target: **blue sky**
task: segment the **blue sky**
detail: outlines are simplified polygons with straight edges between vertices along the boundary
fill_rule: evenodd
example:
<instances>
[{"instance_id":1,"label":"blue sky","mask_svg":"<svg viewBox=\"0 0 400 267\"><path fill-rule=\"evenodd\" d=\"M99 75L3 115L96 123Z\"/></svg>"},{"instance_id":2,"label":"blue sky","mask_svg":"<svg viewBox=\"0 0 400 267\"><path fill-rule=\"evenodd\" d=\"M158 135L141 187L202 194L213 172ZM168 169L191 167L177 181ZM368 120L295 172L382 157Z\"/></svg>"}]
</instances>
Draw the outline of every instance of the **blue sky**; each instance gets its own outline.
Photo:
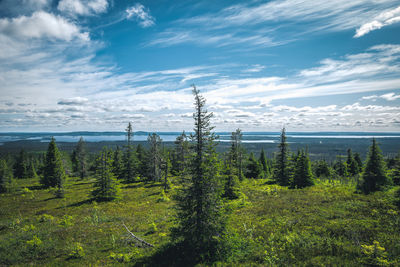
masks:
<instances>
[{"instance_id":1,"label":"blue sky","mask_svg":"<svg viewBox=\"0 0 400 267\"><path fill-rule=\"evenodd\" d=\"M396 0L343 0L206 1L54 0L0 0L0 131L70 131L79 130L102 131L122 131L131 120L135 130L158 131L173 131L190 130L192 126L193 99L190 86L194 83L206 98L208 110L214 113L213 121L217 131L232 131L238 128L248 131L276 131L285 126L290 131L400 131L400 3Z\"/></svg>"}]
</instances>

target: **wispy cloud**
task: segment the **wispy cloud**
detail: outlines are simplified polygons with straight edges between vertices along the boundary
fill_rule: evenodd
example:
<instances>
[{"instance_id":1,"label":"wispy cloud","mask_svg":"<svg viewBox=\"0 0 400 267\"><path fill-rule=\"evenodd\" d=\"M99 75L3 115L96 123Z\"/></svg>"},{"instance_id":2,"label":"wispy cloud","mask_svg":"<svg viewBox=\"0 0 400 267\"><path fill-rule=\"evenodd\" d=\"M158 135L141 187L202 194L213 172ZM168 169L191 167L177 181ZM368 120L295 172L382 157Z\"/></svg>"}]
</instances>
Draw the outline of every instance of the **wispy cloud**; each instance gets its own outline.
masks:
<instances>
[{"instance_id":1,"label":"wispy cloud","mask_svg":"<svg viewBox=\"0 0 400 267\"><path fill-rule=\"evenodd\" d=\"M400 99L400 94L396 94L392 92L393 93L389 93L381 95L378 96L378 95L365 96L360 99L365 100L370 100L374 101L378 99L383 99L389 101L394 101L398 99Z\"/></svg>"},{"instance_id":2,"label":"wispy cloud","mask_svg":"<svg viewBox=\"0 0 400 267\"><path fill-rule=\"evenodd\" d=\"M58 4L58 10L60 11L74 16L77 15L83 16L84 15L91 15L98 14L106 12L107 9L109 4L108 4L107 0L88 0L84 1L80 0L61 0Z\"/></svg>"},{"instance_id":3,"label":"wispy cloud","mask_svg":"<svg viewBox=\"0 0 400 267\"><path fill-rule=\"evenodd\" d=\"M155 25L155 18L150 15L150 11L141 4L140 3L136 3L135 5L128 8L126 10L127 16L126 14L127 19L134 19L138 22L141 27L146 28Z\"/></svg>"},{"instance_id":4,"label":"wispy cloud","mask_svg":"<svg viewBox=\"0 0 400 267\"><path fill-rule=\"evenodd\" d=\"M373 20L366 23L362 25L356 30L356 34L353 36L356 38L362 37L370 32L381 28L386 26L400 22L400 6L396 8L395 9L386 11L380 14Z\"/></svg>"}]
</instances>

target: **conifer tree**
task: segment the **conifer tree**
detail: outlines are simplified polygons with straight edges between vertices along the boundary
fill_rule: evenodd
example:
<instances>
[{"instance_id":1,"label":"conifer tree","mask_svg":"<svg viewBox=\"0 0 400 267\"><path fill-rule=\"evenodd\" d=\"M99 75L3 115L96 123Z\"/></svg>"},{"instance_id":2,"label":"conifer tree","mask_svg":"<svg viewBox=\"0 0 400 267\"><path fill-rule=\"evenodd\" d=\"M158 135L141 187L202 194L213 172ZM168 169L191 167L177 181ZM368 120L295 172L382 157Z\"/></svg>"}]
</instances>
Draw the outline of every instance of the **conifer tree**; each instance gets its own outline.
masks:
<instances>
[{"instance_id":1,"label":"conifer tree","mask_svg":"<svg viewBox=\"0 0 400 267\"><path fill-rule=\"evenodd\" d=\"M132 142L133 136L133 132L132 125L129 121L127 129L126 127L127 137L127 143L124 160L124 177L127 183L132 182L135 180L137 173L136 174L137 163L135 155L135 150L134 152Z\"/></svg>"},{"instance_id":2,"label":"conifer tree","mask_svg":"<svg viewBox=\"0 0 400 267\"><path fill-rule=\"evenodd\" d=\"M158 134L154 133L153 134L149 135L147 140L149 144L149 178L153 181L160 181L161 177L161 146L162 140L159 136Z\"/></svg>"},{"instance_id":3,"label":"conifer tree","mask_svg":"<svg viewBox=\"0 0 400 267\"><path fill-rule=\"evenodd\" d=\"M354 153L354 160L357 164L357 173L361 173L363 169L363 164L359 153L355 152L357 153Z\"/></svg>"},{"instance_id":4,"label":"conifer tree","mask_svg":"<svg viewBox=\"0 0 400 267\"><path fill-rule=\"evenodd\" d=\"M262 167L259 162L255 157L253 153L250 153L248 161L246 168L246 177L249 178L253 178L257 179L262 177Z\"/></svg>"},{"instance_id":5,"label":"conifer tree","mask_svg":"<svg viewBox=\"0 0 400 267\"><path fill-rule=\"evenodd\" d=\"M35 166L33 159L29 162L28 169L28 177L32 178L37 179L38 177Z\"/></svg>"},{"instance_id":6,"label":"conifer tree","mask_svg":"<svg viewBox=\"0 0 400 267\"><path fill-rule=\"evenodd\" d=\"M216 138L213 128L210 124L210 120L213 114L208 112L205 108L205 99L200 94L194 85L193 92L195 100L195 111L193 115L195 123L194 133L191 137L193 144L193 153L191 159L189 171L190 178L184 185L177 196L177 221L178 225L172 230L172 240L181 243L188 253L189 257L192 257L195 262L201 260L206 261L214 259L218 253L219 241L225 227L225 221L222 215L221 196L221 191L218 184L218 161L215 150L216 145L214 141Z\"/></svg>"},{"instance_id":7,"label":"conifer tree","mask_svg":"<svg viewBox=\"0 0 400 267\"><path fill-rule=\"evenodd\" d=\"M237 171L237 175L239 180L242 181L243 179L243 150L241 142L242 140L242 133L240 129L239 128L234 132L232 132L231 139L231 147L232 161L232 165Z\"/></svg>"},{"instance_id":8,"label":"conifer tree","mask_svg":"<svg viewBox=\"0 0 400 267\"><path fill-rule=\"evenodd\" d=\"M48 149L46 155L44 170L44 174L41 180L41 184L46 188L51 187L57 187L56 196L59 197L63 197L63 184L65 177L65 173L62 161L61 154L58 149L53 136L48 146Z\"/></svg>"},{"instance_id":9,"label":"conifer tree","mask_svg":"<svg viewBox=\"0 0 400 267\"><path fill-rule=\"evenodd\" d=\"M17 178L21 179L28 178L28 171L27 156L24 150L22 148L17 158L16 159L14 167L14 177Z\"/></svg>"},{"instance_id":10,"label":"conifer tree","mask_svg":"<svg viewBox=\"0 0 400 267\"><path fill-rule=\"evenodd\" d=\"M394 165L392 171L392 180L395 185L400 185L400 151L395 158L394 161L395 159Z\"/></svg>"},{"instance_id":11,"label":"conifer tree","mask_svg":"<svg viewBox=\"0 0 400 267\"><path fill-rule=\"evenodd\" d=\"M13 177L11 169L8 166L6 160L2 159L0 159L0 193L3 193L8 191L10 187L12 180Z\"/></svg>"},{"instance_id":12,"label":"conifer tree","mask_svg":"<svg viewBox=\"0 0 400 267\"><path fill-rule=\"evenodd\" d=\"M302 150L300 151L299 151L295 162L294 169L293 178L291 182L291 188L302 188L313 185L314 184L313 177L310 160L308 154L308 153L303 150Z\"/></svg>"},{"instance_id":13,"label":"conifer tree","mask_svg":"<svg viewBox=\"0 0 400 267\"><path fill-rule=\"evenodd\" d=\"M118 179L122 179L123 177L124 166L123 163L123 157L121 149L117 145L115 152L114 150L112 165L112 169L114 176Z\"/></svg>"},{"instance_id":14,"label":"conifer tree","mask_svg":"<svg viewBox=\"0 0 400 267\"><path fill-rule=\"evenodd\" d=\"M347 152L347 161L346 159L347 170L349 174L349 175L353 176L357 174L358 174L358 168L357 163L354 158L352 153L351 149L348 149Z\"/></svg>"},{"instance_id":15,"label":"conifer tree","mask_svg":"<svg viewBox=\"0 0 400 267\"><path fill-rule=\"evenodd\" d=\"M324 159L322 160L318 160L320 161L316 162L315 171L315 175L316 177L320 177L329 178L332 174L331 169L328 165L326 161Z\"/></svg>"},{"instance_id":16,"label":"conifer tree","mask_svg":"<svg viewBox=\"0 0 400 267\"><path fill-rule=\"evenodd\" d=\"M238 149L237 136L238 132L232 132L231 141L231 147L228 153L225 165L225 169L226 181L224 189L224 197L232 199L238 198L239 191L238 184L238 175L241 170L240 170L238 162Z\"/></svg>"},{"instance_id":17,"label":"conifer tree","mask_svg":"<svg viewBox=\"0 0 400 267\"><path fill-rule=\"evenodd\" d=\"M87 175L87 164L85 144L83 137L80 137L80 138L73 152L72 162L73 164L73 172L77 173L77 175L81 178L79 179L84 179Z\"/></svg>"},{"instance_id":18,"label":"conifer tree","mask_svg":"<svg viewBox=\"0 0 400 267\"><path fill-rule=\"evenodd\" d=\"M270 172L267 160L265 154L263 147L260 154L260 156L259 161L262 167L263 173L263 178L267 178L270 174Z\"/></svg>"},{"instance_id":19,"label":"conifer tree","mask_svg":"<svg viewBox=\"0 0 400 267\"><path fill-rule=\"evenodd\" d=\"M347 177L349 176L347 164L346 162L342 160L342 156L337 156L337 159L334 164L333 167L337 175L343 177Z\"/></svg>"},{"instance_id":20,"label":"conifer tree","mask_svg":"<svg viewBox=\"0 0 400 267\"><path fill-rule=\"evenodd\" d=\"M362 180L359 186L359 188L362 192L366 194L377 191L381 190L390 183L390 181L387 176L385 168L385 163L382 156L380 148L376 142L375 138L373 138L368 154L364 170L362 174Z\"/></svg>"},{"instance_id":21,"label":"conifer tree","mask_svg":"<svg viewBox=\"0 0 400 267\"><path fill-rule=\"evenodd\" d=\"M119 185L117 181L112 172L112 162L111 155L106 148L104 148L97 159L97 163L96 176L97 180L93 187L95 188L92 192L92 196L96 199L102 201L107 201L115 199L119 197L120 191Z\"/></svg>"},{"instance_id":22,"label":"conifer tree","mask_svg":"<svg viewBox=\"0 0 400 267\"><path fill-rule=\"evenodd\" d=\"M290 181L290 163L288 159L289 151L288 145L286 139L286 131L283 127L280 138L280 143L278 146L278 153L276 154L274 168L274 178L277 183L284 186L289 185Z\"/></svg>"},{"instance_id":23,"label":"conifer tree","mask_svg":"<svg viewBox=\"0 0 400 267\"><path fill-rule=\"evenodd\" d=\"M188 139L185 133L185 131L183 131L183 133L177 137L174 143L175 145L174 152L172 155L172 170L175 175L181 175L183 174L186 167L187 159L189 152L189 144Z\"/></svg>"},{"instance_id":24,"label":"conifer tree","mask_svg":"<svg viewBox=\"0 0 400 267\"><path fill-rule=\"evenodd\" d=\"M138 144L137 148L136 149L137 160L138 168L138 175L142 178L148 177L149 169L149 157L146 150L145 150L141 144Z\"/></svg>"}]
</instances>

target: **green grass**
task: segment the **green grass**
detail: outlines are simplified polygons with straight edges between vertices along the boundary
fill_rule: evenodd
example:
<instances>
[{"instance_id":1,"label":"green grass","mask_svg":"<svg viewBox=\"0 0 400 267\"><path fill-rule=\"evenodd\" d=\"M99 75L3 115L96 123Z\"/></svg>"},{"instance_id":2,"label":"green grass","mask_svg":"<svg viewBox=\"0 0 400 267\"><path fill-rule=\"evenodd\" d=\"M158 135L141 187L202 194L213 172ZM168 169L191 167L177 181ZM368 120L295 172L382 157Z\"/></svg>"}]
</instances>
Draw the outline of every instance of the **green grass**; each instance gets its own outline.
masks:
<instances>
[{"instance_id":1,"label":"green grass","mask_svg":"<svg viewBox=\"0 0 400 267\"><path fill-rule=\"evenodd\" d=\"M226 202L226 208L230 214L226 243L231 249L226 261L219 265L258 265L357 266L364 264L398 266L400 262L400 219L399 210L394 204L394 188L387 192L380 192L366 196L354 193L354 187L350 184L319 182L314 187L293 190L274 185L268 185L266 180L246 180L241 183L242 196L237 200ZM38 182L31 179L17 181L17 192L0 195L0 265L10 265L25 266L29 264L47 266L131 265L136 262L143 265L169 243L169 229L174 225L173 216L173 189L166 194L162 194L162 185L151 183L122 184L122 197L114 202L92 202L89 195L95 181L91 179L80 181L74 178L69 178L65 186L66 194L64 199L57 199L51 190L40 189ZM137 248L128 236L123 224L124 222L134 234L155 246L155 248Z\"/></svg>"}]
</instances>

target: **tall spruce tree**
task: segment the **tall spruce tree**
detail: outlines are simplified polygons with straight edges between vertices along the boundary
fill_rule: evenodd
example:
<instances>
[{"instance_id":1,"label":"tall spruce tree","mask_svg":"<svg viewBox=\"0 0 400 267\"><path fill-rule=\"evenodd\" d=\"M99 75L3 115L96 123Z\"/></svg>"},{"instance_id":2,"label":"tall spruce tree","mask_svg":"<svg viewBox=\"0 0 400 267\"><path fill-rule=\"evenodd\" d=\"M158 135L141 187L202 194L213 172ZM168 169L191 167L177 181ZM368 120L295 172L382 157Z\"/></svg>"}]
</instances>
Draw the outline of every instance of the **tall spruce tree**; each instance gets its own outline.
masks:
<instances>
[{"instance_id":1,"label":"tall spruce tree","mask_svg":"<svg viewBox=\"0 0 400 267\"><path fill-rule=\"evenodd\" d=\"M238 177L240 170L238 162L238 153L237 132L232 132L231 141L231 148L227 154L227 158L225 164L225 169L226 181L224 189L224 197L231 199L238 198L239 191L239 187L238 185L239 181Z\"/></svg>"},{"instance_id":2,"label":"tall spruce tree","mask_svg":"<svg viewBox=\"0 0 400 267\"><path fill-rule=\"evenodd\" d=\"M362 179L360 185L359 183L359 188L362 192L366 194L377 191L382 190L387 185L391 183L387 176L385 168L385 163L382 156L381 151L374 137L368 153L368 154L364 170L362 174Z\"/></svg>"},{"instance_id":3,"label":"tall spruce tree","mask_svg":"<svg viewBox=\"0 0 400 267\"><path fill-rule=\"evenodd\" d=\"M111 154L105 147L101 152L96 161L97 161L96 177L97 179L94 185L94 189L92 192L92 196L96 199L102 201L107 201L115 199L119 197L120 190L119 185L112 171L112 163Z\"/></svg>"},{"instance_id":4,"label":"tall spruce tree","mask_svg":"<svg viewBox=\"0 0 400 267\"><path fill-rule=\"evenodd\" d=\"M337 158L333 166L334 169L337 175L341 177L348 177L349 175L347 164L343 159L342 156L337 156Z\"/></svg>"},{"instance_id":5,"label":"tall spruce tree","mask_svg":"<svg viewBox=\"0 0 400 267\"><path fill-rule=\"evenodd\" d=\"M82 179L84 179L87 175L87 161L86 157L87 157L86 153L85 142L82 136L80 138L73 152L72 159L73 168L73 172Z\"/></svg>"},{"instance_id":6,"label":"tall spruce tree","mask_svg":"<svg viewBox=\"0 0 400 267\"><path fill-rule=\"evenodd\" d=\"M127 144L124 157L124 178L128 183L131 182L135 181L137 175L136 171L137 165L137 161L135 156L135 152L133 148L132 142L133 138L133 130L131 122L129 122L127 128L126 127L127 139Z\"/></svg>"},{"instance_id":7,"label":"tall spruce tree","mask_svg":"<svg viewBox=\"0 0 400 267\"><path fill-rule=\"evenodd\" d=\"M43 176L41 180L41 184L46 188L51 187L57 187L56 196L59 197L63 197L64 192L63 191L63 185L65 178L65 173L61 156L56 144L53 136L50 143L49 143L45 161L44 172Z\"/></svg>"},{"instance_id":8,"label":"tall spruce tree","mask_svg":"<svg viewBox=\"0 0 400 267\"><path fill-rule=\"evenodd\" d=\"M225 227L225 220L222 213L221 196L221 192L218 182L218 161L215 149L216 144L215 141L216 137L210 122L210 118L214 115L205 109L205 104L206 100L200 94L194 85L193 87L194 103L195 111L193 115L195 123L194 133L191 137L193 144L193 153L191 159L189 171L190 177L179 192L176 198L177 202L177 225L172 232L172 239L176 242L180 242L186 250L186 257L191 257L193 261L207 261L215 259L220 243L219 241Z\"/></svg>"},{"instance_id":9,"label":"tall spruce tree","mask_svg":"<svg viewBox=\"0 0 400 267\"><path fill-rule=\"evenodd\" d=\"M347 166L347 170L349 174L349 175L353 176L357 174L358 174L358 165L353 156L351 149L349 148L347 151L347 158L346 162Z\"/></svg>"},{"instance_id":10,"label":"tall spruce tree","mask_svg":"<svg viewBox=\"0 0 400 267\"><path fill-rule=\"evenodd\" d=\"M290 181L290 163L288 159L289 151L288 145L286 139L286 132L285 128L283 128L280 137L280 142L278 146L278 153L276 154L274 168L274 172L273 176L275 181L280 185L286 186L289 185Z\"/></svg>"},{"instance_id":11,"label":"tall spruce tree","mask_svg":"<svg viewBox=\"0 0 400 267\"><path fill-rule=\"evenodd\" d=\"M8 191L12 182L13 175L12 172L11 168L8 167L6 160L2 159L0 159L0 193L3 193Z\"/></svg>"},{"instance_id":12,"label":"tall spruce tree","mask_svg":"<svg viewBox=\"0 0 400 267\"><path fill-rule=\"evenodd\" d=\"M161 177L161 148L162 140L158 134L154 133L153 134L149 135L147 139L147 140L149 144L149 178L153 181L160 181Z\"/></svg>"},{"instance_id":13,"label":"tall spruce tree","mask_svg":"<svg viewBox=\"0 0 400 267\"><path fill-rule=\"evenodd\" d=\"M263 178L267 178L270 174L270 172L267 160L265 154L263 147L260 153L260 156L259 161L262 167L263 173Z\"/></svg>"},{"instance_id":14,"label":"tall spruce tree","mask_svg":"<svg viewBox=\"0 0 400 267\"><path fill-rule=\"evenodd\" d=\"M124 168L123 163L123 157L121 149L117 145L116 149L113 154L112 169L112 171L114 175L117 179L122 179L123 177L123 172Z\"/></svg>"},{"instance_id":15,"label":"tall spruce tree","mask_svg":"<svg viewBox=\"0 0 400 267\"><path fill-rule=\"evenodd\" d=\"M28 171L28 165L26 152L22 149L21 149L15 161L14 168L14 177L20 179L29 178Z\"/></svg>"},{"instance_id":16,"label":"tall spruce tree","mask_svg":"<svg viewBox=\"0 0 400 267\"><path fill-rule=\"evenodd\" d=\"M361 159L360 154L356 152L355 154L354 152L354 159L357 164L357 173L361 173L363 169L363 163Z\"/></svg>"},{"instance_id":17,"label":"tall spruce tree","mask_svg":"<svg viewBox=\"0 0 400 267\"><path fill-rule=\"evenodd\" d=\"M174 153L172 155L172 172L176 175L183 175L185 169L187 164L187 159L189 152L189 144L187 136L184 130L183 133L177 137L174 143L175 145L174 149Z\"/></svg>"},{"instance_id":18,"label":"tall spruce tree","mask_svg":"<svg viewBox=\"0 0 400 267\"><path fill-rule=\"evenodd\" d=\"M291 181L291 188L302 188L313 185L314 183L313 179L313 175L311 167L311 165L308 153L303 150L300 150L297 155L294 167L293 177Z\"/></svg>"},{"instance_id":19,"label":"tall spruce tree","mask_svg":"<svg viewBox=\"0 0 400 267\"><path fill-rule=\"evenodd\" d=\"M244 162L243 155L243 150L241 140L242 142L242 132L239 128L234 132L232 132L231 137L231 147L232 161L232 165L237 172L236 174L239 180L242 181L243 179L243 160Z\"/></svg>"},{"instance_id":20,"label":"tall spruce tree","mask_svg":"<svg viewBox=\"0 0 400 267\"><path fill-rule=\"evenodd\" d=\"M137 147L136 149L137 163L137 171L139 176L143 179L146 177L148 177L149 169L149 156L147 152L140 143Z\"/></svg>"}]
</instances>

